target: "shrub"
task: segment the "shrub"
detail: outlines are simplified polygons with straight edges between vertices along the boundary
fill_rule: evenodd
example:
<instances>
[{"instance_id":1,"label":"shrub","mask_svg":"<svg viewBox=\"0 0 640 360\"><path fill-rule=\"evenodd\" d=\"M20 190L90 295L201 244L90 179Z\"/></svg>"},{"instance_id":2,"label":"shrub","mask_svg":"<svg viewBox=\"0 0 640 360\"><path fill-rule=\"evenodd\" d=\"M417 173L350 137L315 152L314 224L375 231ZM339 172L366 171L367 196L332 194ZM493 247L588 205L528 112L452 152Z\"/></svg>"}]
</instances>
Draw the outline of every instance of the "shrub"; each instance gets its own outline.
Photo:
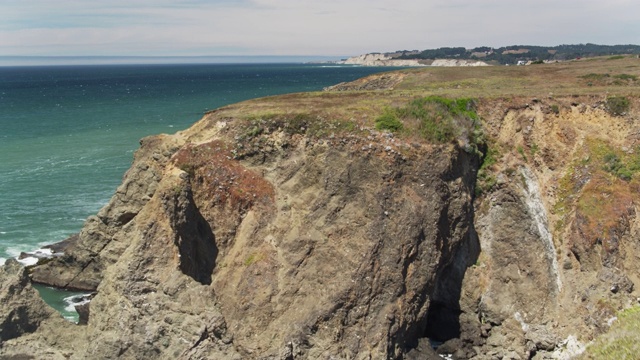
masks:
<instances>
[{"instance_id":1,"label":"shrub","mask_svg":"<svg viewBox=\"0 0 640 360\"><path fill-rule=\"evenodd\" d=\"M613 77L617 79L626 80L636 81L638 79L636 75L624 74L624 73L622 74L614 75Z\"/></svg>"},{"instance_id":2,"label":"shrub","mask_svg":"<svg viewBox=\"0 0 640 360\"><path fill-rule=\"evenodd\" d=\"M585 75L579 76L579 78L595 80L602 80L605 78L606 78L610 77L610 75L605 73L603 74L594 73L590 73Z\"/></svg>"},{"instance_id":3,"label":"shrub","mask_svg":"<svg viewBox=\"0 0 640 360\"><path fill-rule=\"evenodd\" d=\"M522 157L525 162L529 161L528 160L523 147L521 146L517 146L516 150Z\"/></svg>"},{"instance_id":4,"label":"shrub","mask_svg":"<svg viewBox=\"0 0 640 360\"><path fill-rule=\"evenodd\" d=\"M559 106L554 104L555 105L551 105L551 110L555 115L559 114L560 110L559 111Z\"/></svg>"},{"instance_id":5,"label":"shrub","mask_svg":"<svg viewBox=\"0 0 640 360\"><path fill-rule=\"evenodd\" d=\"M482 163L478 171L476 182L475 191L475 196L481 196L482 194L490 192L494 188L497 183L497 179L493 173L492 166L498 162L499 156L498 151L495 146L487 146L484 154L482 158Z\"/></svg>"},{"instance_id":6,"label":"shrub","mask_svg":"<svg viewBox=\"0 0 640 360\"><path fill-rule=\"evenodd\" d=\"M602 169L607 172L608 172L625 181L630 181L637 172L640 171L640 156L636 154L628 156L623 156L622 158L613 152L608 152L602 157L603 164Z\"/></svg>"},{"instance_id":7,"label":"shrub","mask_svg":"<svg viewBox=\"0 0 640 360\"><path fill-rule=\"evenodd\" d=\"M625 114L629 109L630 104L627 98L623 96L611 96L606 99L605 105L606 111L610 114L614 116L621 116Z\"/></svg>"},{"instance_id":8,"label":"shrub","mask_svg":"<svg viewBox=\"0 0 640 360\"><path fill-rule=\"evenodd\" d=\"M381 130L388 130L394 132L401 130L403 127L403 125L398 118L395 111L393 109L385 108L384 113L375 120L375 125L376 129Z\"/></svg>"},{"instance_id":9,"label":"shrub","mask_svg":"<svg viewBox=\"0 0 640 360\"><path fill-rule=\"evenodd\" d=\"M479 139L483 137L475 135L475 129L480 126L477 124L478 116L475 111L475 104L473 100L464 98L460 99L451 99L435 96L428 96L430 97L416 99L411 102L405 107L397 110L398 115L402 118L411 118L419 120L418 130L422 137L430 141L443 142L451 141L463 132L466 132L469 141L474 142L477 137Z\"/></svg>"}]
</instances>

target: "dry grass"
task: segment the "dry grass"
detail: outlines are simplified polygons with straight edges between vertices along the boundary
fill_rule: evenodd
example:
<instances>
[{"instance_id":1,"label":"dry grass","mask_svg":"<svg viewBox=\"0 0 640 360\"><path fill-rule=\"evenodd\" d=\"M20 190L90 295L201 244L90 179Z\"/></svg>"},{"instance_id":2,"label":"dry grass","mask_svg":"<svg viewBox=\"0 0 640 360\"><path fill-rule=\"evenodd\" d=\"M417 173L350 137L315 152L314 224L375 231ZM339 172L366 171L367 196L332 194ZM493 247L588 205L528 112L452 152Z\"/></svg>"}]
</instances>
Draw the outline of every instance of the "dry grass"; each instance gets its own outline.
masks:
<instances>
[{"instance_id":1,"label":"dry grass","mask_svg":"<svg viewBox=\"0 0 640 360\"><path fill-rule=\"evenodd\" d=\"M582 95L612 93L629 94L640 94L640 81L633 80L640 77L640 59L632 57L616 60L610 60L604 57L559 63L521 66L463 67L414 69L408 70L409 75L396 89L426 92L443 96L489 98L512 96L546 96L551 93L555 95ZM601 77L611 81L588 81L589 74L601 74Z\"/></svg>"},{"instance_id":2,"label":"dry grass","mask_svg":"<svg viewBox=\"0 0 640 360\"><path fill-rule=\"evenodd\" d=\"M581 235L579 239L583 247L590 248L597 244L602 244L604 250L610 253L616 252L618 248L617 240L628 225L628 221L634 214L634 204L638 195L637 187L638 177L637 169L633 166L637 155L628 154L616 149L603 140L595 139L586 139L584 152L579 160L575 160L568 168L564 176L559 180L558 199L553 212L560 217L560 223L556 225L556 230L563 227L571 213L570 209L575 209L575 216L577 229ZM611 159L616 159L617 168L613 169L611 165Z\"/></svg>"},{"instance_id":3,"label":"dry grass","mask_svg":"<svg viewBox=\"0 0 640 360\"><path fill-rule=\"evenodd\" d=\"M374 121L389 107L396 108L404 106L414 99L435 95L452 98L471 98L480 99L545 98L551 96L609 95L640 96L640 73L640 59L626 57L618 60L598 58L560 63L523 66L455 67L414 68L402 71L403 76L399 76L400 81L393 89L332 91L292 94L255 99L235 104L216 110L216 118L224 118L245 120L258 119L276 119L280 121L288 121L298 115L319 121L316 129L322 129L326 125L340 127L340 123L350 123L346 130L364 127L375 128ZM612 81L589 81L590 74L607 74L595 76ZM373 84L382 75L378 74L368 78ZM362 87L363 79L353 85L356 90ZM328 134L320 132L320 136Z\"/></svg>"},{"instance_id":4,"label":"dry grass","mask_svg":"<svg viewBox=\"0 0 640 360\"><path fill-rule=\"evenodd\" d=\"M598 172L585 187L576 204L576 217L580 231L588 248L601 241L604 250L610 253L618 250L617 238L623 234L628 224L628 219L634 214L634 198L628 183Z\"/></svg>"}]
</instances>

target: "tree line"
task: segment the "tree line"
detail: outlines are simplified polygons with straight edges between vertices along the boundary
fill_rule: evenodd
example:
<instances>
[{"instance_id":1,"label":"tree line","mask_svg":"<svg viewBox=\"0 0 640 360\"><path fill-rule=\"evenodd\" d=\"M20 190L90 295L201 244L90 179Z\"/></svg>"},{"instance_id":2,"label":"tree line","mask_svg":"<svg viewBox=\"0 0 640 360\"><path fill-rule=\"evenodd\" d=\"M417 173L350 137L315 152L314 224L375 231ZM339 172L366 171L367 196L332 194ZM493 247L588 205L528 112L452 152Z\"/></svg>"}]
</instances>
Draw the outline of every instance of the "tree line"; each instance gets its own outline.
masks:
<instances>
[{"instance_id":1,"label":"tree line","mask_svg":"<svg viewBox=\"0 0 640 360\"><path fill-rule=\"evenodd\" d=\"M396 52L398 59L458 59L479 60L502 64L515 64L519 61L551 61L555 60L560 61L586 57L603 56L607 55L611 56L627 54L640 54L640 46L636 45L600 45L588 43L587 44L565 45L561 45L550 47L543 46L517 45L495 48L484 46L468 49L461 47L444 47L419 51L409 51L405 50Z\"/></svg>"}]
</instances>

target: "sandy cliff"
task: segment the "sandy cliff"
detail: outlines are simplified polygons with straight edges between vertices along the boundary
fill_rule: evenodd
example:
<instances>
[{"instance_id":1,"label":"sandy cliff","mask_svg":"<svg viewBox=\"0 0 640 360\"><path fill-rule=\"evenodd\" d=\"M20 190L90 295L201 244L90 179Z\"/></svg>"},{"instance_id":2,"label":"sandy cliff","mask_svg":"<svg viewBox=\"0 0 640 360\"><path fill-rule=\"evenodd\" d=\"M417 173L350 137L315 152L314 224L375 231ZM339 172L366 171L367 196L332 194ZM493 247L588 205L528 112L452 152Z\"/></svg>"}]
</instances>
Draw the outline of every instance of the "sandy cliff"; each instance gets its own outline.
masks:
<instances>
[{"instance_id":1,"label":"sandy cliff","mask_svg":"<svg viewBox=\"0 0 640 360\"><path fill-rule=\"evenodd\" d=\"M426 64L418 60L411 60L395 59L387 55L383 54L367 54L351 57L344 61L344 64L351 65L374 66L425 66Z\"/></svg>"},{"instance_id":2,"label":"sandy cliff","mask_svg":"<svg viewBox=\"0 0 640 360\"><path fill-rule=\"evenodd\" d=\"M351 65L374 66L404 66L408 67L431 66L447 67L468 66L490 66L486 63L481 61L471 60L438 59L434 60L424 59L397 59L389 54L374 53L351 57L345 60L343 64Z\"/></svg>"}]
</instances>

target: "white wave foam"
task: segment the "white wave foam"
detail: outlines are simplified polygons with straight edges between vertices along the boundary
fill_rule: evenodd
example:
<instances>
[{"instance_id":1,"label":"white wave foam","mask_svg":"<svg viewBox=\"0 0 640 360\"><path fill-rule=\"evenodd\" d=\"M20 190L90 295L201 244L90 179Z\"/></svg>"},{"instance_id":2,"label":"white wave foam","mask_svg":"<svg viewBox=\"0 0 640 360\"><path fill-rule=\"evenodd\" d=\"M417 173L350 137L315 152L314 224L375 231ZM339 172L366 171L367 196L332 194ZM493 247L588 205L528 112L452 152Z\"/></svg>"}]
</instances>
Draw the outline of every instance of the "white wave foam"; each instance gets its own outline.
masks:
<instances>
[{"instance_id":1,"label":"white wave foam","mask_svg":"<svg viewBox=\"0 0 640 360\"><path fill-rule=\"evenodd\" d=\"M75 307L76 306L83 305L88 303L92 300L91 299L87 297L91 294L89 293L85 293L87 294L80 294L67 297L63 299L64 303L66 304L65 309L66 311L71 312L76 312Z\"/></svg>"},{"instance_id":2,"label":"white wave foam","mask_svg":"<svg viewBox=\"0 0 640 360\"><path fill-rule=\"evenodd\" d=\"M45 248L41 248L34 251L26 252L28 251L22 251L18 249L14 248L7 249L7 253L11 255L19 262L25 266L31 266L37 264L40 259L46 258L50 258L56 255L51 249ZM21 259L18 258L21 253L24 253L30 256L27 256Z\"/></svg>"},{"instance_id":3,"label":"white wave foam","mask_svg":"<svg viewBox=\"0 0 640 360\"><path fill-rule=\"evenodd\" d=\"M29 266L36 265L38 262L39 258L35 257L24 257L26 258L18 259L16 260L25 266Z\"/></svg>"},{"instance_id":4,"label":"white wave foam","mask_svg":"<svg viewBox=\"0 0 640 360\"><path fill-rule=\"evenodd\" d=\"M0 265L4 265L4 263L5 263L7 259L5 258L0 258Z\"/></svg>"}]
</instances>

